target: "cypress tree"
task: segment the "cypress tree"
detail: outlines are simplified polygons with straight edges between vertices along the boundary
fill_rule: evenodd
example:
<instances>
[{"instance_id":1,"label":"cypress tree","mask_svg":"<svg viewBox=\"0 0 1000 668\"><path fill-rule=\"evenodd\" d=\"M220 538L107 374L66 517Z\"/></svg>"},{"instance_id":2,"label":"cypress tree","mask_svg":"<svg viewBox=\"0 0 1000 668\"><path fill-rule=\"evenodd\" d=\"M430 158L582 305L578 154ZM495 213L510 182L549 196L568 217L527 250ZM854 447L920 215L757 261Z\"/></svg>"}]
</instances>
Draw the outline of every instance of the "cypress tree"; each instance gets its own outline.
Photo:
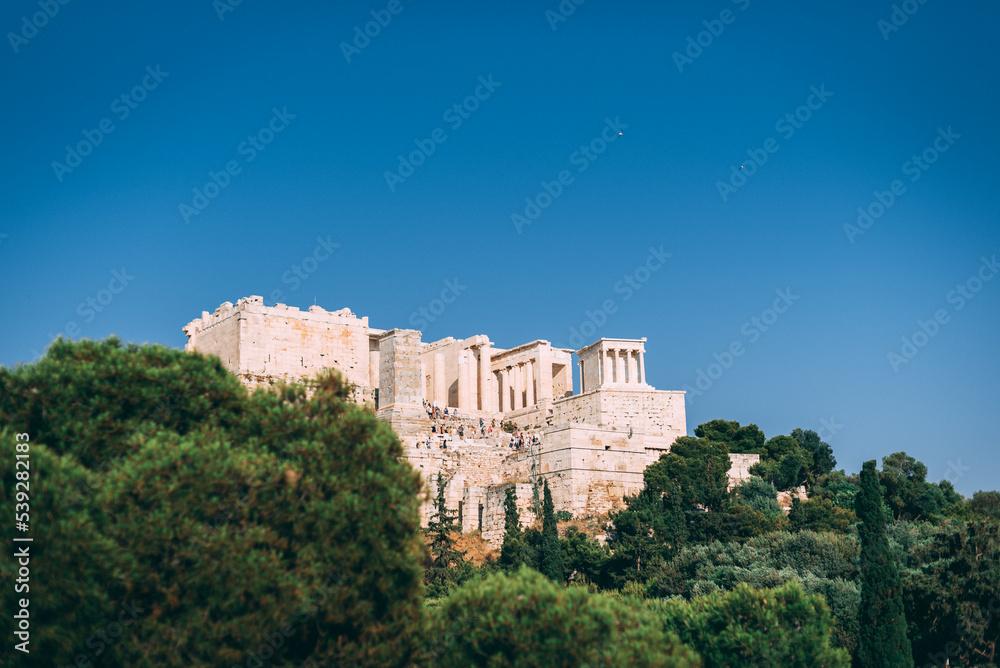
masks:
<instances>
[{"instance_id":1,"label":"cypress tree","mask_svg":"<svg viewBox=\"0 0 1000 668\"><path fill-rule=\"evenodd\" d=\"M554 582L564 583L564 569L561 548L559 541L557 523L555 517L553 500L546 480L544 486L543 509L543 522L539 569L544 575Z\"/></svg>"},{"instance_id":2,"label":"cypress tree","mask_svg":"<svg viewBox=\"0 0 1000 668\"><path fill-rule=\"evenodd\" d=\"M504 506L505 510L505 531L503 543L501 548L500 563L506 568L513 571L526 562L525 545L524 537L520 527L520 517L516 502L515 487L511 486L506 489Z\"/></svg>"},{"instance_id":3,"label":"cypress tree","mask_svg":"<svg viewBox=\"0 0 1000 668\"><path fill-rule=\"evenodd\" d=\"M431 538L430 545L430 561L426 579L429 584L435 582L442 582L447 579L449 569L453 563L460 563L465 555L455 548L455 540L452 534L459 529L456 524L456 514L447 509L444 492L446 483L443 477L439 473L437 483L437 495L435 501L435 511L428 524L427 532Z\"/></svg>"},{"instance_id":4,"label":"cypress tree","mask_svg":"<svg viewBox=\"0 0 1000 668\"><path fill-rule=\"evenodd\" d=\"M856 513L862 523L859 529L861 548L860 558L861 574L861 599L859 609L860 628L858 658L860 665L866 667L908 667L913 665L911 644L906 634L906 622L903 603L901 580L897 563L888 543L883 493L876 469L876 462L872 460L864 463L861 475L861 487L856 499Z\"/></svg>"}]
</instances>

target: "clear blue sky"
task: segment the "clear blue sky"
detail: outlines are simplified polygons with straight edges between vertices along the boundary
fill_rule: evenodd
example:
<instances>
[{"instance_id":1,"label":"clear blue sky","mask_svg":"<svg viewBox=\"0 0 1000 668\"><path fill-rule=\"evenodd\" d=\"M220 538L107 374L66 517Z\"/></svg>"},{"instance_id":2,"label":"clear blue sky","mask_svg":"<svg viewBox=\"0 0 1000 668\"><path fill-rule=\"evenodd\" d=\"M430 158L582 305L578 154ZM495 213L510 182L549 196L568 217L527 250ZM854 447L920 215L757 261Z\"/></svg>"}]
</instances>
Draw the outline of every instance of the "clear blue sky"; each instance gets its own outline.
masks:
<instances>
[{"instance_id":1,"label":"clear blue sky","mask_svg":"<svg viewBox=\"0 0 1000 668\"><path fill-rule=\"evenodd\" d=\"M543 337L561 346L609 299L614 311L585 338L646 336L648 380L660 389L689 389L688 425L719 417L757 423L769 437L798 427L821 430L843 468L856 472L863 461L903 449L928 464L933 481L949 477L963 493L997 488L1000 286L983 260L1000 254L996 34L1000 9L993 3L915 2L892 25L893 3L696 2L673 7L588 0L557 22L558 2L402 2L389 2L281 3L247 0L227 11L221 2L143 3L70 2L28 28L39 3L13 0L0 11L4 138L0 273L5 305L0 337L0 365L34 361L57 333L184 346L181 327L203 311L254 293L302 307L350 308L380 328L414 326L421 308L439 311L423 327L425 340L485 333L501 348ZM385 178L423 139L444 138L402 181ZM844 229L896 182L900 195L864 229ZM512 223L544 189L559 193L528 226ZM911 350L902 343L938 312L942 321ZM344 56L373 13L387 24ZM192 192L210 182L210 172L227 185L202 202ZM442 312L434 301L457 278L458 295ZM743 353L725 368L710 366L735 344ZM791 289L790 305L770 314L777 292ZM314 263L319 238L338 247ZM651 247L671 255L644 268ZM179 205L205 207L186 221ZM620 140L604 119L624 125ZM746 151L768 158L756 167Z\"/></svg>"}]
</instances>

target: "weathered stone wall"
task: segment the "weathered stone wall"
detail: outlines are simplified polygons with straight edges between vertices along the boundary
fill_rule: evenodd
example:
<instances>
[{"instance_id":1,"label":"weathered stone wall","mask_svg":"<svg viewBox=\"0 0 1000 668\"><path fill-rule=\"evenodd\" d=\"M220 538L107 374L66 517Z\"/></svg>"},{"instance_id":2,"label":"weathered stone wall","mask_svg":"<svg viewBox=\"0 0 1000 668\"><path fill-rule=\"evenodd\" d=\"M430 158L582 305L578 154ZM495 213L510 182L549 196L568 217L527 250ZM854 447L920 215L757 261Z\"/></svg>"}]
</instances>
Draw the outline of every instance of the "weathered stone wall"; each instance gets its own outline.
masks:
<instances>
[{"instance_id":1,"label":"weathered stone wall","mask_svg":"<svg viewBox=\"0 0 1000 668\"><path fill-rule=\"evenodd\" d=\"M553 402L552 425L577 423L608 427L622 431L667 437L672 441L677 437L686 434L686 422L684 404L684 392L661 391L650 389L604 388Z\"/></svg>"},{"instance_id":2,"label":"weathered stone wall","mask_svg":"<svg viewBox=\"0 0 1000 668\"><path fill-rule=\"evenodd\" d=\"M729 483L728 488L731 490L737 485L751 477L749 470L752 466L760 462L760 454L729 453L729 457L731 462L731 467L729 471Z\"/></svg>"},{"instance_id":3,"label":"weathered stone wall","mask_svg":"<svg viewBox=\"0 0 1000 668\"><path fill-rule=\"evenodd\" d=\"M495 548L499 548L502 544L505 531L505 511L506 489L512 486L515 490L516 503L520 520L520 527L525 528L531 526L536 520L536 516L533 510L533 485L524 483L511 483L488 488L484 496L483 507L482 538L487 541Z\"/></svg>"},{"instance_id":4,"label":"weathered stone wall","mask_svg":"<svg viewBox=\"0 0 1000 668\"><path fill-rule=\"evenodd\" d=\"M225 367L233 374L240 374L239 341L240 320L238 311L231 302L225 302L211 314L203 311L201 317L192 321L183 328L188 337L188 341L185 346L185 351L194 351L217 356Z\"/></svg>"},{"instance_id":5,"label":"weathered stone wall","mask_svg":"<svg viewBox=\"0 0 1000 668\"><path fill-rule=\"evenodd\" d=\"M545 432L543 446L539 455L541 475L548 479L556 510L566 510L577 516L599 516L613 509L622 508L624 496L637 494L643 488L643 472L650 461L659 457L660 448L670 446L658 437L649 438L635 433L631 439L626 434L610 429L586 425L568 424Z\"/></svg>"},{"instance_id":6,"label":"weathered stone wall","mask_svg":"<svg viewBox=\"0 0 1000 668\"><path fill-rule=\"evenodd\" d=\"M358 318L346 308L332 313L314 305L306 312L282 304L266 307L261 296L239 299L235 306L226 301L210 317L205 313L184 328L189 337L186 349L217 355L229 370L256 385L266 382L293 381L314 377L323 369L337 368L347 381L363 387L370 386L368 318Z\"/></svg>"},{"instance_id":7,"label":"weathered stone wall","mask_svg":"<svg viewBox=\"0 0 1000 668\"><path fill-rule=\"evenodd\" d=\"M379 339L380 372L379 381L379 409L400 405L421 407L424 398L422 372L420 360L421 338L420 332L413 330L394 329L383 333Z\"/></svg>"},{"instance_id":8,"label":"weathered stone wall","mask_svg":"<svg viewBox=\"0 0 1000 668\"><path fill-rule=\"evenodd\" d=\"M684 392L678 391L636 390L626 389L606 389L599 392L601 419L601 423L612 428L624 431L631 429L636 432L652 435L669 437L672 442L678 436L686 435L686 420L684 406Z\"/></svg>"}]
</instances>

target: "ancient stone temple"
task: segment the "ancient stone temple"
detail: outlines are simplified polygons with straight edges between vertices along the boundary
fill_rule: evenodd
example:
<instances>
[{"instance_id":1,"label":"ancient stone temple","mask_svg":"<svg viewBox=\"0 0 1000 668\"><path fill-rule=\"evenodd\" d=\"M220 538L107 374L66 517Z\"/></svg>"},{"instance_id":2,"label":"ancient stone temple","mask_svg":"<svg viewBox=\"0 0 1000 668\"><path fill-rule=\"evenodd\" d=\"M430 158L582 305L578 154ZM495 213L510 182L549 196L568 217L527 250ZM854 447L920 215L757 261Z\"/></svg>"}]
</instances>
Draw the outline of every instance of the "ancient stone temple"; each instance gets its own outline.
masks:
<instances>
[{"instance_id":1,"label":"ancient stone temple","mask_svg":"<svg viewBox=\"0 0 1000 668\"><path fill-rule=\"evenodd\" d=\"M328 311L315 305L304 311L282 304L267 307L260 296L252 296L224 304L186 325L187 349L215 355L250 388L277 382L308 379L324 369L335 368L355 387L354 400L370 407L397 432L408 459L429 483L444 475L448 505L459 513L463 531L481 530L485 538L496 544L502 539L504 490L513 484L525 524L531 522L536 485L547 479L556 509L578 516L596 516L623 505L623 497L642 490L644 468L659 458L686 429L683 391L660 391L649 385L645 371L645 339L601 339L579 350L557 348L541 339L508 349L496 348L486 335L423 342L419 330L377 329L347 309ZM578 366L579 392L574 389L573 356Z\"/></svg>"}]
</instances>

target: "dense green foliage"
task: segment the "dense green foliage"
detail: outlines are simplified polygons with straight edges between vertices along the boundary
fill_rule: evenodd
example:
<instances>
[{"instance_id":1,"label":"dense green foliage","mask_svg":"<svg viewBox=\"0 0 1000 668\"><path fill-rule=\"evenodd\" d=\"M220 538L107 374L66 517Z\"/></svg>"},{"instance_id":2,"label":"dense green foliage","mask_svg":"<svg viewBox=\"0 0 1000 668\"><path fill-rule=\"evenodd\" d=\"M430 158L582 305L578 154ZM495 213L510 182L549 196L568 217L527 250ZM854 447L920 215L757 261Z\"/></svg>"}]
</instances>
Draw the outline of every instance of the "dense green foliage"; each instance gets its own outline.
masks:
<instances>
[{"instance_id":1,"label":"dense green foliage","mask_svg":"<svg viewBox=\"0 0 1000 668\"><path fill-rule=\"evenodd\" d=\"M728 455L729 450L725 444L705 439L686 437L679 437L671 447L670 453L662 456L659 461L649 466L644 475L646 486L654 494L678 494L680 502L685 508L699 506L710 511L723 509L728 501L728 471L731 465Z\"/></svg>"},{"instance_id":2,"label":"dense green foliage","mask_svg":"<svg viewBox=\"0 0 1000 668\"><path fill-rule=\"evenodd\" d=\"M713 420L695 428L694 433L696 437L726 444L730 452L737 453L760 453L766 440L763 432L754 424L742 426L736 421Z\"/></svg>"},{"instance_id":3,"label":"dense green foliage","mask_svg":"<svg viewBox=\"0 0 1000 668\"><path fill-rule=\"evenodd\" d=\"M832 647L830 640L832 622L829 609L821 596L806 594L798 583L793 581L772 590L754 588L744 583L729 592L718 592L686 602L670 600L653 607L663 619L666 628L677 633L681 641L697 650L707 667L781 666L796 667L850 667L850 656L846 650Z\"/></svg>"},{"instance_id":4,"label":"dense green foliage","mask_svg":"<svg viewBox=\"0 0 1000 668\"><path fill-rule=\"evenodd\" d=\"M833 631L834 645L853 651L857 645L859 589L856 583L858 548L855 537L805 531L796 534L781 532L753 538L745 542L718 542L687 546L669 563L660 568L649 584L649 593L659 597L681 596L688 599L720 591L729 591L744 583L757 588L776 587L793 580L801 582L807 593L824 595L836 621Z\"/></svg>"},{"instance_id":5,"label":"dense green foliage","mask_svg":"<svg viewBox=\"0 0 1000 668\"><path fill-rule=\"evenodd\" d=\"M607 534L603 545L572 524L560 538L558 524L570 518L555 510L546 479L535 479L532 509L540 521L522 530L513 486L505 491L505 534L500 554L474 567L456 547L456 515L445 503L445 480L438 476L433 514L424 533L417 526L424 486L389 428L346 399L349 390L334 376L322 376L311 387L293 386L250 394L214 359L153 346L126 346L115 340L57 344L35 365L0 370L0 451L12 453L17 433L30 434L32 546L32 652L25 666L568 665L845 666L852 656L857 665L997 665L1000 655L1000 492L982 490L966 501L948 481L927 482L927 467L902 451L866 464L860 476L836 470L833 450L814 432L800 429L768 439L758 427L718 419L699 426L644 471L645 489L587 531ZM728 490L729 453L760 453L754 477ZM14 514L14 457L0 458L0 513ZM0 557L0 604L12 611L14 561ZM809 497L781 508L777 490L801 486ZM7 615L0 628L11 638L13 618ZM12 652L9 642L0 653L4 666Z\"/></svg>"},{"instance_id":6,"label":"dense green foliage","mask_svg":"<svg viewBox=\"0 0 1000 668\"><path fill-rule=\"evenodd\" d=\"M861 665L867 667L903 667L912 665L912 649L907 633L898 563L888 541L885 509L875 461L864 462L861 477L861 488L856 500L856 512L861 522L859 529L861 582L860 626L858 659Z\"/></svg>"},{"instance_id":7,"label":"dense green foliage","mask_svg":"<svg viewBox=\"0 0 1000 668\"><path fill-rule=\"evenodd\" d=\"M127 666L240 665L266 658L271 666L298 665L307 659L363 665L404 665L418 648L421 579L418 513L419 476L401 459L402 449L392 431L369 413L345 401L346 389L334 375L319 379L310 398L303 386L249 395L217 360L155 346L125 346L111 340L101 343L56 341L38 364L0 371L0 424L6 425L0 444L10 454L14 431L30 434L32 464L33 609L35 623L30 661L43 666L67 665L80 660ZM0 462L4 482L0 513L13 517L13 462L7 455ZM5 610L13 610L13 588L4 586L0 599ZM4 633L10 638L10 617L4 616ZM123 630L118 624L122 614L130 622Z\"/></svg>"},{"instance_id":8,"label":"dense green foliage","mask_svg":"<svg viewBox=\"0 0 1000 668\"><path fill-rule=\"evenodd\" d=\"M462 586L431 613L429 634L429 664L442 667L495 666L551 667L604 666L699 666L698 654L678 641L655 616L625 601L606 595L589 593L582 587L560 587L533 570L522 569L510 576L499 574Z\"/></svg>"},{"instance_id":9,"label":"dense green foliage","mask_svg":"<svg viewBox=\"0 0 1000 668\"><path fill-rule=\"evenodd\" d=\"M943 664L946 658L954 665L996 665L1000 659L1000 523L986 521L962 522L951 520L938 525L900 525L895 532L899 547L906 549L906 566L901 573L906 613L915 658L919 664L930 663Z\"/></svg>"},{"instance_id":10,"label":"dense green foliage","mask_svg":"<svg viewBox=\"0 0 1000 668\"><path fill-rule=\"evenodd\" d=\"M734 503L741 504L761 513L769 519L781 519L785 516L777 500L777 491L771 483L759 477L753 477L737 486L733 491Z\"/></svg>"},{"instance_id":11,"label":"dense green foliage","mask_svg":"<svg viewBox=\"0 0 1000 668\"><path fill-rule=\"evenodd\" d=\"M814 497L803 501L794 498L789 515L789 523L792 530L798 531L805 530L846 532L857 520L855 513L849 510L835 506L830 499Z\"/></svg>"}]
</instances>

